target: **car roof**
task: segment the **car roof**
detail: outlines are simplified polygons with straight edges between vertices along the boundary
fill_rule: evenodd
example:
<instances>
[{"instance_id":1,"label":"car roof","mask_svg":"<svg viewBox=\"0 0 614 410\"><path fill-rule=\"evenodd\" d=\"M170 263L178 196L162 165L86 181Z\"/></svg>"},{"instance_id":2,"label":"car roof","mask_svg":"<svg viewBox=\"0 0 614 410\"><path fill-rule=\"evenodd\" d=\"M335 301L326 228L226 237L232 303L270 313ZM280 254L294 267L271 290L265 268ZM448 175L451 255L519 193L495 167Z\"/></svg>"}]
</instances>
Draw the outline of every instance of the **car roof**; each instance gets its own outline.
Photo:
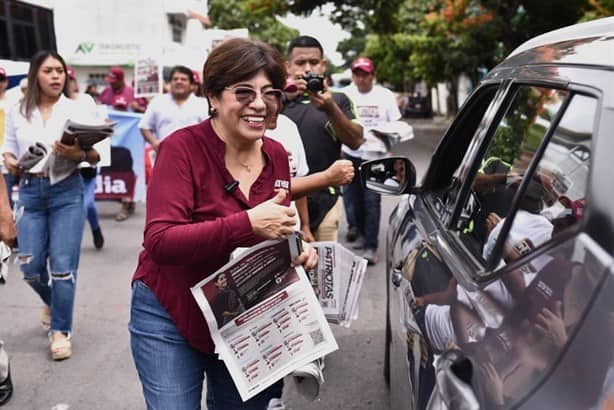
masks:
<instances>
[{"instance_id":1,"label":"car roof","mask_svg":"<svg viewBox=\"0 0 614 410\"><path fill-rule=\"evenodd\" d=\"M569 26L540 35L518 46L496 69L535 64L558 64L592 66L598 66L610 70L614 70L614 16Z\"/></svg>"}]
</instances>

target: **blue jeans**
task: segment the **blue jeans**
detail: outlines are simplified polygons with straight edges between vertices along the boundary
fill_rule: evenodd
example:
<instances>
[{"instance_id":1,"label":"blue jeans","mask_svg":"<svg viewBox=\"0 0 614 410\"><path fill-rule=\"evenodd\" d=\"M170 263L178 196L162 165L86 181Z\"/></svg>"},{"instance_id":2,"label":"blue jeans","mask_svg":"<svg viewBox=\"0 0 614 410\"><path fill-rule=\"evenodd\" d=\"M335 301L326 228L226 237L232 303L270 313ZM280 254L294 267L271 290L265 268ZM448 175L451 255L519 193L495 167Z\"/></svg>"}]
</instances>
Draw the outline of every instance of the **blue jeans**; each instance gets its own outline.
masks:
<instances>
[{"instance_id":1,"label":"blue jeans","mask_svg":"<svg viewBox=\"0 0 614 410\"><path fill-rule=\"evenodd\" d=\"M17 226L18 232L19 254L20 265L25 280L52 310L50 330L71 333L76 282L80 251L81 238L84 224L83 193L82 178L76 173L51 187L48 179L25 174L20 179L18 207L24 206L24 213Z\"/></svg>"},{"instance_id":2,"label":"blue jeans","mask_svg":"<svg viewBox=\"0 0 614 410\"><path fill-rule=\"evenodd\" d=\"M376 250L378 247L378 241L381 211L381 198L380 194L364 189L360 182L360 174L358 170L360 165L365 161L359 158L344 154L344 159L350 160L354 165L356 171L356 175L350 184L344 187L343 196L344 205L348 226L348 228L357 228L365 241L365 248Z\"/></svg>"},{"instance_id":3,"label":"blue jeans","mask_svg":"<svg viewBox=\"0 0 614 410\"><path fill-rule=\"evenodd\" d=\"M96 206L95 200L96 178L89 178L84 180L84 207L86 214L87 219L89 222L92 231L99 229L99 225L98 214Z\"/></svg>"},{"instance_id":4,"label":"blue jeans","mask_svg":"<svg viewBox=\"0 0 614 410\"><path fill-rule=\"evenodd\" d=\"M265 390L246 402L243 402L225 365L216 355L203 353L189 346L185 339L180 335L172 319L153 293L143 282L135 280L132 291L131 314L129 328L131 335L131 346L132 354L142 386L147 409L160 409L188 410L200 409L203 385L206 373L207 389L207 406L209 410L225 410L242 409L249 410L265 410L269 401L274 395L276 384Z\"/></svg>"}]
</instances>

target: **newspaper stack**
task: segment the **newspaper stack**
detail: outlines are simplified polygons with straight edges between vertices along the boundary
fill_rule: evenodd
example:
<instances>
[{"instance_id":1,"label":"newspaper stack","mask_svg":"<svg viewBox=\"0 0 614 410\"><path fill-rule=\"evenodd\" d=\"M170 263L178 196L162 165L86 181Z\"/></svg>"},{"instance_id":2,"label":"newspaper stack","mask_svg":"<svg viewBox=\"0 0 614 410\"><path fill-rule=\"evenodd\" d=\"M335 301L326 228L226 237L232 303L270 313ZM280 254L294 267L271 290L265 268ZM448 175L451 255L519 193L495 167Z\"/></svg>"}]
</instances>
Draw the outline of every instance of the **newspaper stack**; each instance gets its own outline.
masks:
<instances>
[{"instance_id":1,"label":"newspaper stack","mask_svg":"<svg viewBox=\"0 0 614 410\"><path fill-rule=\"evenodd\" d=\"M354 254L337 242L315 242L310 244L318 252L318 266L312 276L312 283L317 290L317 295L327 320L331 323L338 324L345 327L349 327L352 320L358 319L358 300L367 266L367 260Z\"/></svg>"},{"instance_id":2,"label":"newspaper stack","mask_svg":"<svg viewBox=\"0 0 614 410\"><path fill-rule=\"evenodd\" d=\"M51 186L65 179L69 176L76 170L78 163L68 158L53 154L53 148L42 142L36 142L30 146L18 161L18 166L22 171L30 173L37 173L48 172ZM60 141L64 144L71 145L77 140L81 149L86 150L91 149L93 145L113 135L114 123L103 123L95 125L91 125L81 124L68 120L66 121Z\"/></svg>"},{"instance_id":3,"label":"newspaper stack","mask_svg":"<svg viewBox=\"0 0 614 410\"><path fill-rule=\"evenodd\" d=\"M220 359L224 361L243 400L247 400L292 372L339 348L302 266L292 267L291 262L300 253L301 241L297 235L292 235L286 240L264 242L244 251L212 275L193 286L191 290L203 313Z\"/></svg>"},{"instance_id":4,"label":"newspaper stack","mask_svg":"<svg viewBox=\"0 0 614 410\"><path fill-rule=\"evenodd\" d=\"M113 135L115 123L103 123L91 125L79 123L77 123L69 119L65 124L61 142L68 145L72 145L75 138L78 140L80 147L84 150L89 150L97 143Z\"/></svg>"}]
</instances>

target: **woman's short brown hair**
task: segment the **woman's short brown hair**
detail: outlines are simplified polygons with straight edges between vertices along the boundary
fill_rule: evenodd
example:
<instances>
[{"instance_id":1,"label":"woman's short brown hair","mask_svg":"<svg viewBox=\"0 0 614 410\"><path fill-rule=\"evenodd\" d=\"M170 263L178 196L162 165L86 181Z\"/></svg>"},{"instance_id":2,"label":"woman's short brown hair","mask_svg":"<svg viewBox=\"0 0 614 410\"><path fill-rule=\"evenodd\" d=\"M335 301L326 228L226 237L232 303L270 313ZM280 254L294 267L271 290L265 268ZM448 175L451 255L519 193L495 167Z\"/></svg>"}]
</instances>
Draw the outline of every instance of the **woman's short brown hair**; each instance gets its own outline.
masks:
<instances>
[{"instance_id":1,"label":"woman's short brown hair","mask_svg":"<svg viewBox=\"0 0 614 410\"><path fill-rule=\"evenodd\" d=\"M261 41L242 38L228 39L213 49L205 62L203 69L203 81L202 88L205 95L219 97L225 88L235 83L250 79L260 71L264 71L274 88L283 89L287 76L284 62L282 56L276 49Z\"/></svg>"}]
</instances>

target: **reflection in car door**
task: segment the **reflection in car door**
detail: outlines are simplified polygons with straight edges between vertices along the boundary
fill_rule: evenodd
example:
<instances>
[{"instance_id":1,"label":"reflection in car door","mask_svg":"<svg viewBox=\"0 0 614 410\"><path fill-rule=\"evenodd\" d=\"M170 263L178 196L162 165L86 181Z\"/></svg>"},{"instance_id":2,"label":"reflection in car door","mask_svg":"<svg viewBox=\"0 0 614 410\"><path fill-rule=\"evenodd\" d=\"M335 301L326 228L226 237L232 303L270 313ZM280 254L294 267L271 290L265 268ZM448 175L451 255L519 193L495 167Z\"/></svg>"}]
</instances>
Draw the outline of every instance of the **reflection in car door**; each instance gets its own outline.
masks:
<instances>
[{"instance_id":1,"label":"reflection in car door","mask_svg":"<svg viewBox=\"0 0 614 410\"><path fill-rule=\"evenodd\" d=\"M443 290L448 286L451 275L428 240L435 229L434 219L444 220L454 202L449 202L447 196L440 201L441 209L426 209L423 196L419 194L403 198L391 215L388 233L387 290L388 307L387 314L387 329L386 362L390 385L393 408L411 409L424 408L433 388L434 378L432 361L423 331L414 318L415 288L419 297L427 290ZM475 135L479 135L488 128L488 124L505 94L505 89L499 88L499 84L491 84L479 90L468 101L450 130L438 152L449 158L454 155L453 163L460 167L463 157ZM442 164L451 162L433 160L429 173ZM457 186L445 187L443 191L455 191ZM412 273L417 271L422 272L415 281ZM445 172L438 169L433 172L438 176ZM456 169L447 169L451 175Z\"/></svg>"}]
</instances>

